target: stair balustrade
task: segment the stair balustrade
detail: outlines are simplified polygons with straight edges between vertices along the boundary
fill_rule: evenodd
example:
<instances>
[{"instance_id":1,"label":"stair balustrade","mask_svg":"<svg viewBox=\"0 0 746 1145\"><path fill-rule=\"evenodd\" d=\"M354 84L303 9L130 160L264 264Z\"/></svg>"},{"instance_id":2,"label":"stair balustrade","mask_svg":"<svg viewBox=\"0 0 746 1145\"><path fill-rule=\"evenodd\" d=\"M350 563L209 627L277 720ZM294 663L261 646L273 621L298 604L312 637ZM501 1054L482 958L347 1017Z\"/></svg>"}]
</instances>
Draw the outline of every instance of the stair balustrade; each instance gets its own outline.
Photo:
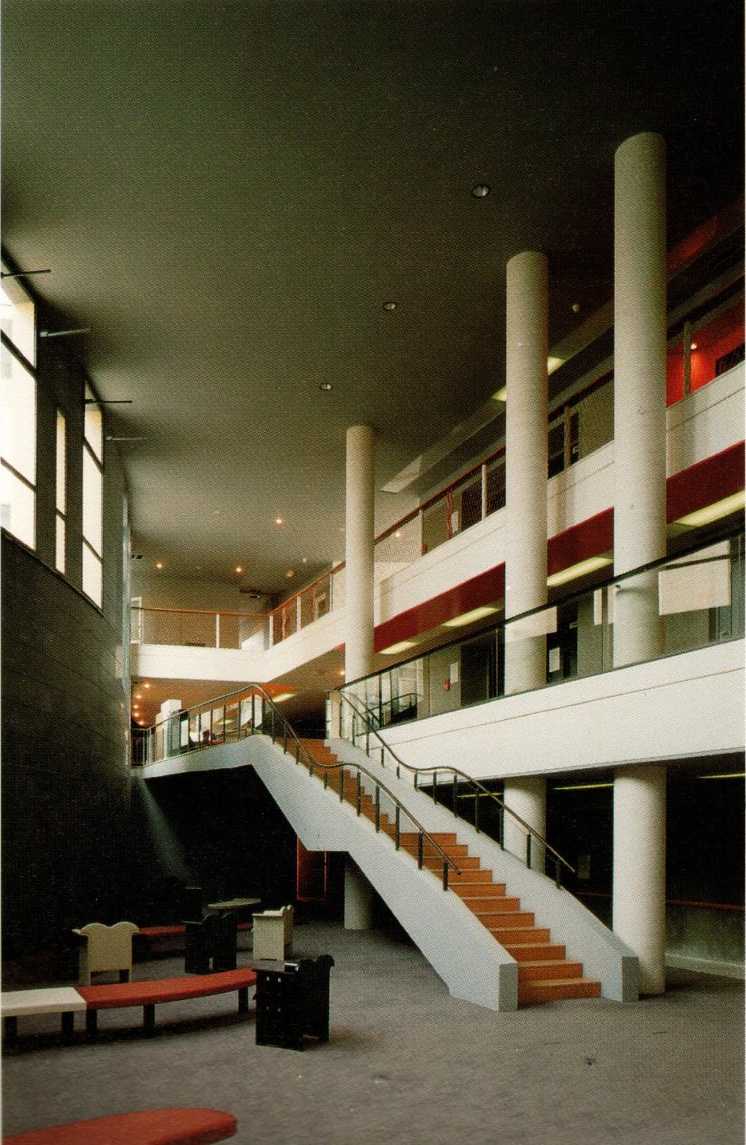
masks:
<instances>
[{"instance_id":1,"label":"stair balustrade","mask_svg":"<svg viewBox=\"0 0 746 1145\"><path fill-rule=\"evenodd\" d=\"M503 849L505 836L504 823L506 814L522 828L526 838L525 864L531 868L533 846L542 847L545 860L554 866L554 882L560 887L563 867L575 874L575 869L544 837L508 806L496 793L491 791L483 784L458 768L439 766L431 768L418 768L404 762L381 736L365 705L355 696L337 690L329 695L346 703L352 711L352 743L357 744L356 720L362 722L367 755L372 758L371 751L379 751L381 767L386 768L386 753L391 757L397 778L401 778L402 769L412 774L414 788L431 796L434 802L438 803L438 788L441 775L446 774L451 785L451 810L455 818L464 818L459 814L458 799L463 797L457 788L460 783L468 786L470 795L474 796L474 817L472 824L476 831L480 832L479 812L480 798L489 798L499 807L497 841ZM422 776L431 776L432 791L428 791L422 780ZM371 736L378 741L379 746L371 748Z\"/></svg>"},{"instance_id":2,"label":"stair balustrade","mask_svg":"<svg viewBox=\"0 0 746 1145\"><path fill-rule=\"evenodd\" d=\"M326 762L313 755L306 747L267 690L260 683L251 683L238 690L212 699L209 703L181 710L147 731L145 766L192 751L236 741L254 734L265 734L300 766L321 779L325 788L338 791L340 800L352 802L358 816L370 809L376 832L384 832L392 836L396 850L408 847L408 839L403 839L402 818L415 829L417 866L422 869L427 859L436 856L442 864L442 888L448 891L449 873L461 876L461 868L404 804L398 796L371 771L357 762ZM205 711L210 713L210 734L185 744L183 730L192 728L194 719ZM220 735L213 736L213 712L220 712ZM381 809L382 794L389 802L392 813ZM365 789L363 776L367 776L373 791L372 797ZM235 713L229 724L226 714L229 710ZM350 771L352 784L346 782Z\"/></svg>"}]
</instances>

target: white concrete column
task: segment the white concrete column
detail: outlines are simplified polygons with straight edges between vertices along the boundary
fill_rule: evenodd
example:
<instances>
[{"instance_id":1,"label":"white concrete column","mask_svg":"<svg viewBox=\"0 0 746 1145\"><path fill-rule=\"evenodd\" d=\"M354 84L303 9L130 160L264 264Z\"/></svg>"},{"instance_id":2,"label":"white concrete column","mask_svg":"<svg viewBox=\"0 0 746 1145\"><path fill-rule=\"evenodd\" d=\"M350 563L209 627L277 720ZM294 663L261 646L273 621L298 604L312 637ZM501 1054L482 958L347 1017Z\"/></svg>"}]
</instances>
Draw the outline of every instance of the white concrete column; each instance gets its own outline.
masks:
<instances>
[{"instance_id":1,"label":"white concrete column","mask_svg":"<svg viewBox=\"0 0 746 1145\"><path fill-rule=\"evenodd\" d=\"M621 573L664 556L666 551L666 267L665 144L661 136L643 132L626 140L617 150L615 159L614 438L615 474L614 533L615 573ZM614 601L614 663L618 666L657 657L663 650L663 627L658 613L657 574L651 573L622 582Z\"/></svg>"},{"instance_id":2,"label":"white concrete column","mask_svg":"<svg viewBox=\"0 0 746 1145\"><path fill-rule=\"evenodd\" d=\"M173 698L162 701L156 723L162 725L162 733L164 738L163 747L163 757L179 753L178 734L178 725L174 726L173 717L182 710L182 700Z\"/></svg>"},{"instance_id":3,"label":"white concrete column","mask_svg":"<svg viewBox=\"0 0 746 1145\"><path fill-rule=\"evenodd\" d=\"M505 780L503 797L506 806L543 837L546 838L546 780L539 775ZM527 856L526 830L506 812L504 818L504 846L507 851L525 861ZM532 838L530 852L531 865L532 869L544 871L545 861L544 848Z\"/></svg>"},{"instance_id":4,"label":"white concrete column","mask_svg":"<svg viewBox=\"0 0 746 1145\"><path fill-rule=\"evenodd\" d=\"M373 671L374 619L373 576L374 572L374 431L370 426L358 425L348 428L346 438L346 558L345 581L345 677L348 682Z\"/></svg>"},{"instance_id":5,"label":"white concrete column","mask_svg":"<svg viewBox=\"0 0 746 1145\"><path fill-rule=\"evenodd\" d=\"M543 604L547 599L547 433L548 402L547 367L548 271L546 256L539 252L527 251L513 257L507 264L506 347L506 501L508 516L508 533L506 563L505 616L509 617ZM506 632L506 693L528 690L546 683L546 641L544 635L526 635L512 639L510 627Z\"/></svg>"},{"instance_id":6,"label":"white concrete column","mask_svg":"<svg viewBox=\"0 0 746 1145\"><path fill-rule=\"evenodd\" d=\"M354 862L348 856L345 863L344 882L344 928L348 930L366 930L372 928L373 916L374 892L373 888Z\"/></svg>"},{"instance_id":7,"label":"white concrete column","mask_svg":"<svg viewBox=\"0 0 746 1145\"><path fill-rule=\"evenodd\" d=\"M666 767L661 765L640 765L617 770L614 784L613 843L613 930L638 956L640 964L640 993L659 994L665 992L666 893Z\"/></svg>"}]
</instances>

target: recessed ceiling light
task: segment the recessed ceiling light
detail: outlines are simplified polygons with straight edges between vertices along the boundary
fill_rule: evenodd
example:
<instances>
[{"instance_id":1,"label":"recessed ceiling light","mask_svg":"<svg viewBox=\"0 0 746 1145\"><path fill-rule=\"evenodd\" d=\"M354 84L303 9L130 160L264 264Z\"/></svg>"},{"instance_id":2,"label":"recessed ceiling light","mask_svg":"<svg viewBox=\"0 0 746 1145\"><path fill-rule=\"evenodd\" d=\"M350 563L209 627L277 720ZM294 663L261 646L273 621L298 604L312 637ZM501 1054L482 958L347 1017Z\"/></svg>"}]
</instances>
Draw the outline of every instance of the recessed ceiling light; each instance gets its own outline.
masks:
<instances>
[{"instance_id":1,"label":"recessed ceiling light","mask_svg":"<svg viewBox=\"0 0 746 1145\"><path fill-rule=\"evenodd\" d=\"M279 526L283 524L284 522L283 518L281 516L277 516L274 520L274 523Z\"/></svg>"},{"instance_id":2,"label":"recessed ceiling light","mask_svg":"<svg viewBox=\"0 0 746 1145\"><path fill-rule=\"evenodd\" d=\"M301 559L301 563L306 564L307 564L307 559L308 558L304 557L302 558Z\"/></svg>"},{"instance_id":3,"label":"recessed ceiling light","mask_svg":"<svg viewBox=\"0 0 746 1145\"><path fill-rule=\"evenodd\" d=\"M344 677L345 675L345 669L340 669L338 670L338 674L340 677Z\"/></svg>"},{"instance_id":4,"label":"recessed ceiling light","mask_svg":"<svg viewBox=\"0 0 746 1145\"><path fill-rule=\"evenodd\" d=\"M287 691L273 697L275 703L279 703L293 697L296 693L289 691Z\"/></svg>"},{"instance_id":5,"label":"recessed ceiling light","mask_svg":"<svg viewBox=\"0 0 746 1145\"><path fill-rule=\"evenodd\" d=\"M474 198L484 198L489 194L491 189L489 185L482 183L478 183L472 187L471 193Z\"/></svg>"},{"instance_id":6,"label":"recessed ceiling light","mask_svg":"<svg viewBox=\"0 0 746 1145\"><path fill-rule=\"evenodd\" d=\"M137 700L143 699L141 693L137 693L134 698Z\"/></svg>"},{"instance_id":7,"label":"recessed ceiling light","mask_svg":"<svg viewBox=\"0 0 746 1145\"><path fill-rule=\"evenodd\" d=\"M712 522L739 510L744 507L744 492L743 490L677 519L674 523L691 527L698 527Z\"/></svg>"},{"instance_id":8,"label":"recessed ceiling light","mask_svg":"<svg viewBox=\"0 0 746 1145\"><path fill-rule=\"evenodd\" d=\"M286 578L291 578L295 575L295 571L293 569L289 569L286 573Z\"/></svg>"},{"instance_id":9,"label":"recessed ceiling light","mask_svg":"<svg viewBox=\"0 0 746 1145\"><path fill-rule=\"evenodd\" d=\"M394 533L394 537L396 538L400 538L401 536L401 532L400 530L396 530Z\"/></svg>"},{"instance_id":10,"label":"recessed ceiling light","mask_svg":"<svg viewBox=\"0 0 746 1145\"><path fill-rule=\"evenodd\" d=\"M147 689L151 688L151 684L149 683L144 683L143 686L146 690Z\"/></svg>"},{"instance_id":11,"label":"recessed ceiling light","mask_svg":"<svg viewBox=\"0 0 746 1145\"><path fill-rule=\"evenodd\" d=\"M324 392L332 391L334 385L330 382L323 382L319 384L319 389Z\"/></svg>"},{"instance_id":12,"label":"recessed ceiling light","mask_svg":"<svg viewBox=\"0 0 746 1145\"><path fill-rule=\"evenodd\" d=\"M581 309L581 304L576 302L572 304L571 309L573 313L579 313Z\"/></svg>"},{"instance_id":13,"label":"recessed ceiling light","mask_svg":"<svg viewBox=\"0 0 746 1145\"><path fill-rule=\"evenodd\" d=\"M164 566L162 562L156 562L155 566L157 570L162 570Z\"/></svg>"},{"instance_id":14,"label":"recessed ceiling light","mask_svg":"<svg viewBox=\"0 0 746 1145\"><path fill-rule=\"evenodd\" d=\"M697 350L698 346L699 345L695 342L691 342L690 346L690 350Z\"/></svg>"},{"instance_id":15,"label":"recessed ceiling light","mask_svg":"<svg viewBox=\"0 0 746 1145\"><path fill-rule=\"evenodd\" d=\"M244 571L242 566L236 566L235 571L238 575Z\"/></svg>"},{"instance_id":16,"label":"recessed ceiling light","mask_svg":"<svg viewBox=\"0 0 746 1145\"><path fill-rule=\"evenodd\" d=\"M417 641L407 640L403 640L380 650L381 655L393 655L410 649L416 646Z\"/></svg>"},{"instance_id":17,"label":"recessed ceiling light","mask_svg":"<svg viewBox=\"0 0 746 1145\"><path fill-rule=\"evenodd\" d=\"M383 304L383 309L388 312L394 311L397 307L397 303L394 301L388 301Z\"/></svg>"},{"instance_id":18,"label":"recessed ceiling light","mask_svg":"<svg viewBox=\"0 0 746 1145\"><path fill-rule=\"evenodd\" d=\"M572 580L613 564L612 558L605 556L595 556L584 560L548 576L547 581L548 586L553 587L567 583Z\"/></svg>"},{"instance_id":19,"label":"recessed ceiling light","mask_svg":"<svg viewBox=\"0 0 746 1145\"><path fill-rule=\"evenodd\" d=\"M481 606L442 623L444 627L459 627L464 626L497 612L499 608L492 606Z\"/></svg>"}]
</instances>

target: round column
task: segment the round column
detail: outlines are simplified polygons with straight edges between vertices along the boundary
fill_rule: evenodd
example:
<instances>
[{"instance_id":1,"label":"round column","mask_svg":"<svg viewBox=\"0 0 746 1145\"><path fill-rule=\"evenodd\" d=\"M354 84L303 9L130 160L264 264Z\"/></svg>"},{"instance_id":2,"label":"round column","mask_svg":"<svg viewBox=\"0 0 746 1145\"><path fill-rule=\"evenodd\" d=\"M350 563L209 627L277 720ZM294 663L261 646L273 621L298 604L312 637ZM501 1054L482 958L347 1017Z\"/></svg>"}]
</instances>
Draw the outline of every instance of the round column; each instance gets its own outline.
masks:
<instances>
[{"instance_id":1,"label":"round column","mask_svg":"<svg viewBox=\"0 0 746 1145\"><path fill-rule=\"evenodd\" d=\"M640 993L659 994L665 992L666 887L666 766L644 765L617 770L614 783L613 844L613 931L638 955L640 966Z\"/></svg>"},{"instance_id":2,"label":"round column","mask_svg":"<svg viewBox=\"0 0 746 1145\"><path fill-rule=\"evenodd\" d=\"M374 431L370 426L359 425L348 428L346 438L346 557L345 580L345 679L349 681L369 674L373 668L374 634L374 608L373 585L374 561Z\"/></svg>"},{"instance_id":3,"label":"round column","mask_svg":"<svg viewBox=\"0 0 746 1145\"><path fill-rule=\"evenodd\" d=\"M513 257L507 264L506 358L506 501L508 513L508 532L506 562L505 612L507 618L547 602L547 351L548 271L546 255L530 250ZM530 629L520 633L509 625L506 631L506 694L527 690L546 684L546 636L532 634Z\"/></svg>"},{"instance_id":4,"label":"round column","mask_svg":"<svg viewBox=\"0 0 746 1145\"><path fill-rule=\"evenodd\" d=\"M666 291L665 142L659 134L641 133L626 140L617 150L615 159L614 434L615 478L614 528L614 557L616 574L629 570L666 555ZM614 599L614 664L619 666L656 657L663 652L663 627L658 613L657 574L651 573L621 582Z\"/></svg>"},{"instance_id":5,"label":"round column","mask_svg":"<svg viewBox=\"0 0 746 1145\"><path fill-rule=\"evenodd\" d=\"M546 837L546 780L542 777L531 776L506 780L504 784L504 804L542 836ZM525 861L527 857L527 831L506 812L504 816L504 846L507 851ZM544 848L532 838L530 846L530 865L532 869L544 871L545 861Z\"/></svg>"},{"instance_id":6,"label":"round column","mask_svg":"<svg viewBox=\"0 0 746 1145\"><path fill-rule=\"evenodd\" d=\"M353 861L348 856L345 863L344 882L344 928L348 930L362 930L371 929L373 922L374 891L368 881Z\"/></svg>"}]
</instances>

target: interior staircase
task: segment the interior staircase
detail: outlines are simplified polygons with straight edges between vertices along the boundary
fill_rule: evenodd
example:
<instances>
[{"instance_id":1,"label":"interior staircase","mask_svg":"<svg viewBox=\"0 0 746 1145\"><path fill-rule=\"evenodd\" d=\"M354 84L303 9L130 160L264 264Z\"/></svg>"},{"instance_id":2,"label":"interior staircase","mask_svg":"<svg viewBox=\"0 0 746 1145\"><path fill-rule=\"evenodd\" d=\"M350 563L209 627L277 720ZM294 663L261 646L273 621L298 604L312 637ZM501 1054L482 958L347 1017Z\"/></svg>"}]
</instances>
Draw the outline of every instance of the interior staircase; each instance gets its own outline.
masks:
<instances>
[{"instance_id":1,"label":"interior staircase","mask_svg":"<svg viewBox=\"0 0 746 1145\"><path fill-rule=\"evenodd\" d=\"M565 946L552 942L550 930L537 925L533 912L522 910L520 899L509 895L505 884L493 881L493 871L482 868L479 857L469 855L467 845L459 841L457 832L431 832L430 837L460 868L459 873L449 872L449 890L457 894L479 921L518 963L518 1005L542 1003L563 999L596 997L601 995L601 982L584 978L582 963L567 958ZM314 773L339 795L341 778L344 774L342 798L355 805L358 797L358 781L349 773L333 767L341 761L321 740L303 739L302 744L315 762ZM423 866L440 877L443 859L431 843L424 844ZM416 832L400 832L400 849L411 854L416 863L418 855L418 836ZM375 801L369 793L361 791L360 812L368 819L375 821ZM397 830L386 813L380 813L380 830L392 838Z\"/></svg>"}]
</instances>

